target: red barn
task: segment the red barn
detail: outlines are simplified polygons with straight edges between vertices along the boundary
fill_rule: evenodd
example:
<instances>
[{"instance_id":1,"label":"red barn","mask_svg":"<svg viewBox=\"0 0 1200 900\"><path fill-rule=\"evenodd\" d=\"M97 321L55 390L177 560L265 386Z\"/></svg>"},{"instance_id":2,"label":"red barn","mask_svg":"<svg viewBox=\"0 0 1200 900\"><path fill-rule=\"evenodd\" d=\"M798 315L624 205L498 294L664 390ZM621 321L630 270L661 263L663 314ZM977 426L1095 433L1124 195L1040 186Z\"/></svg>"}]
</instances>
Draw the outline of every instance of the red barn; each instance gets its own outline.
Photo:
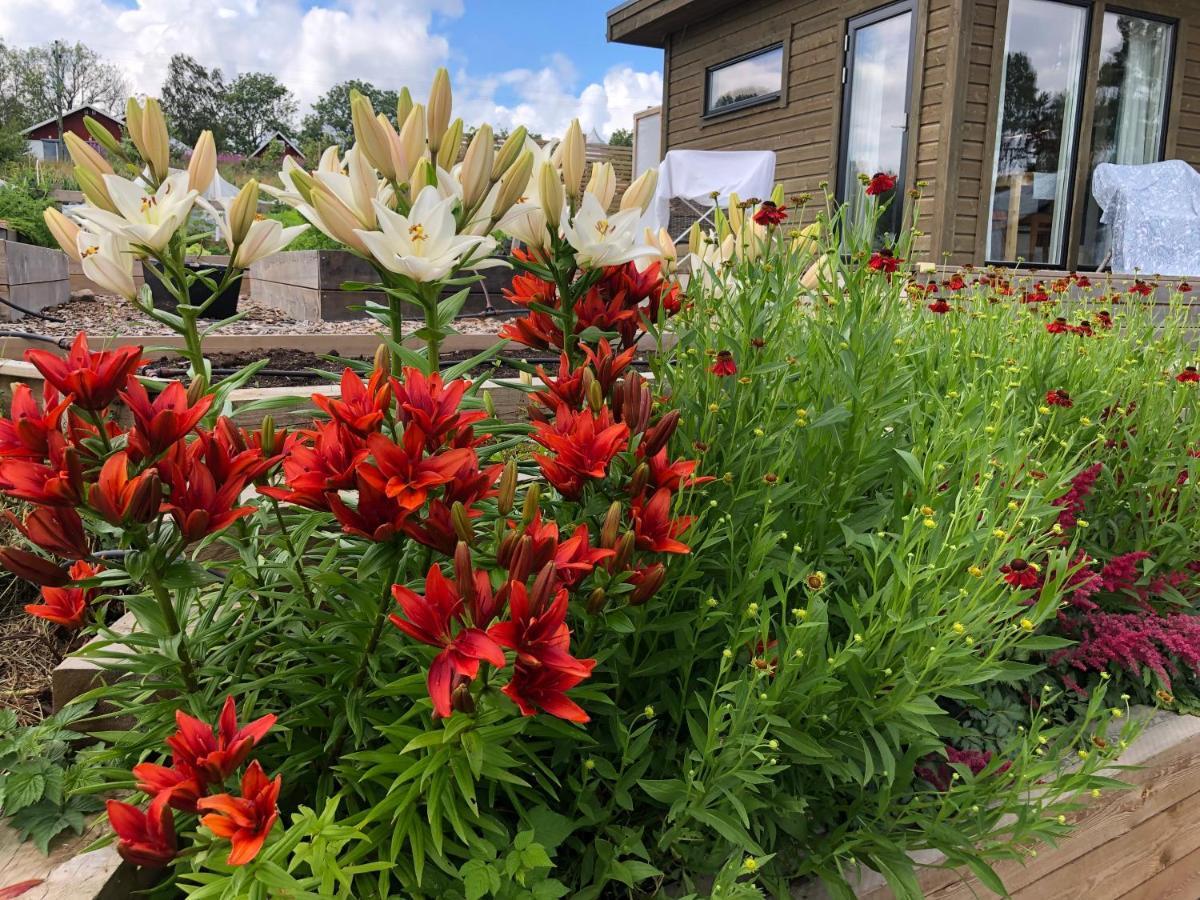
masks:
<instances>
[{"instance_id":1,"label":"red barn","mask_svg":"<svg viewBox=\"0 0 1200 900\"><path fill-rule=\"evenodd\" d=\"M40 159L54 160L66 158L66 152L62 142L63 134L70 132L87 140L93 141L84 123L84 118L89 116L102 124L119 142L122 138L123 130L122 120L113 116L106 112L90 105L85 105L66 112L61 119L61 134L59 117L54 117L29 127L22 132L28 141L30 154Z\"/></svg>"},{"instance_id":2,"label":"red barn","mask_svg":"<svg viewBox=\"0 0 1200 900\"><path fill-rule=\"evenodd\" d=\"M256 148L247 156L248 160L262 157L276 140L282 145L283 155L291 157L297 162L303 162L306 158L296 141L281 131L276 130L266 135Z\"/></svg>"}]
</instances>

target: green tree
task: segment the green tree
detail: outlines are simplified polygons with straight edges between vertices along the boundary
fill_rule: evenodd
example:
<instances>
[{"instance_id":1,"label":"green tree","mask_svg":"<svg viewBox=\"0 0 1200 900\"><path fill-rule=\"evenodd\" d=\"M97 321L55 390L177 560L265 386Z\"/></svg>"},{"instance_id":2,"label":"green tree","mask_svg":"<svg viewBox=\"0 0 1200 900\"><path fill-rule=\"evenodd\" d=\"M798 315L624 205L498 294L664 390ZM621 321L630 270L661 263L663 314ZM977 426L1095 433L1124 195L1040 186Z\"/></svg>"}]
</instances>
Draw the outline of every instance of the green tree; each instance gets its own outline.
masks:
<instances>
[{"instance_id":1,"label":"green tree","mask_svg":"<svg viewBox=\"0 0 1200 900\"><path fill-rule=\"evenodd\" d=\"M290 90L273 75L257 72L242 73L230 83L223 97L223 122L225 142L229 149L245 154L252 152L268 134L276 130L290 133L297 110L297 103Z\"/></svg>"},{"instance_id":2,"label":"green tree","mask_svg":"<svg viewBox=\"0 0 1200 900\"><path fill-rule=\"evenodd\" d=\"M618 128L613 131L609 138L608 143L611 146L632 146L633 140L633 134L630 129Z\"/></svg>"},{"instance_id":3,"label":"green tree","mask_svg":"<svg viewBox=\"0 0 1200 900\"><path fill-rule=\"evenodd\" d=\"M107 62L92 49L79 42L71 44L61 41L54 41L48 44L12 53L13 76L21 105L30 122L54 118L61 119L66 112L84 105L90 105L110 111L121 110L129 89L128 82L119 68Z\"/></svg>"},{"instance_id":4,"label":"green tree","mask_svg":"<svg viewBox=\"0 0 1200 900\"><path fill-rule=\"evenodd\" d=\"M380 88L369 82L357 79L351 79L334 85L313 103L311 110L303 119L300 136L301 141L315 141L323 147L335 143L345 148L354 142L349 100L350 90L356 90L370 99L376 111L394 117L398 98L397 91L390 89Z\"/></svg>"},{"instance_id":5,"label":"green tree","mask_svg":"<svg viewBox=\"0 0 1200 900\"><path fill-rule=\"evenodd\" d=\"M223 107L227 90L220 68L207 69L191 56L184 54L175 54L171 58L160 92L162 105L175 137L187 144L194 144L203 130L212 129L219 144L223 141L222 127Z\"/></svg>"}]
</instances>

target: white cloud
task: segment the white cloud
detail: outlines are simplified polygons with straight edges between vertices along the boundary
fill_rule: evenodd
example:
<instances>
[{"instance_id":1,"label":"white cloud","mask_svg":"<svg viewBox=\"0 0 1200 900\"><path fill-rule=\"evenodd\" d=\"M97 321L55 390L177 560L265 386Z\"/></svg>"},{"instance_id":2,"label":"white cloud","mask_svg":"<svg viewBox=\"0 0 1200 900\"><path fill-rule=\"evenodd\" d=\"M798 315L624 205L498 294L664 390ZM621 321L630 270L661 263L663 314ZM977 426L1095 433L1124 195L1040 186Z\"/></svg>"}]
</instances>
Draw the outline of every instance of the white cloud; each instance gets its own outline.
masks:
<instances>
[{"instance_id":1,"label":"white cloud","mask_svg":"<svg viewBox=\"0 0 1200 900\"><path fill-rule=\"evenodd\" d=\"M82 41L122 68L136 92L156 95L172 53L184 52L230 76L249 70L276 74L295 94L302 110L334 82L357 77L385 86L409 85L418 97L424 95L436 66L456 64L449 39L438 31L436 17L461 17L464 0L324 0L308 7L299 0L138 0L131 6L118 0L1 0L0 33L9 45L26 46L57 39ZM487 60L469 60L455 72L456 112L470 122L489 121L498 128L522 125L547 135L560 134L572 117L578 116L585 130L609 134L614 128L630 128L633 112L661 101L661 74L618 67L608 71L602 82L583 85L570 59L556 53L543 67L476 74Z\"/></svg>"}]
</instances>

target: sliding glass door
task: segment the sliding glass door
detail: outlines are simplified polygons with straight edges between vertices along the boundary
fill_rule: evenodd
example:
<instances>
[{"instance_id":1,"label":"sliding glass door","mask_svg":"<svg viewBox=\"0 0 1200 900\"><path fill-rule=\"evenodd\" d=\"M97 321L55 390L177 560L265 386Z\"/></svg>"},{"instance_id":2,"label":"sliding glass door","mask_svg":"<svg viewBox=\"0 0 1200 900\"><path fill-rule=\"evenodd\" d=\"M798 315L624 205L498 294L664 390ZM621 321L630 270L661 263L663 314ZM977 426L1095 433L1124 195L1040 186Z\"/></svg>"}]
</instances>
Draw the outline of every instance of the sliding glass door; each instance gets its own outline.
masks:
<instances>
[{"instance_id":1,"label":"sliding glass door","mask_svg":"<svg viewBox=\"0 0 1200 900\"><path fill-rule=\"evenodd\" d=\"M1108 234L1091 191L1091 176L1100 163L1139 165L1162 160L1176 25L1146 14L1106 8L1093 19L1094 4L1080 0L1010 0L1003 66L987 238L987 261L1060 267L1096 267L1102 263L1109 250ZM1091 23L1101 27L1097 52L1089 57ZM1081 135L1084 107L1092 111L1090 131Z\"/></svg>"},{"instance_id":2,"label":"sliding glass door","mask_svg":"<svg viewBox=\"0 0 1200 900\"><path fill-rule=\"evenodd\" d=\"M1022 261L1055 266L1064 265L1088 27L1088 10L1084 6L1053 0L1011 0L1002 81L1000 113L986 258L995 261Z\"/></svg>"},{"instance_id":3,"label":"sliding glass door","mask_svg":"<svg viewBox=\"0 0 1200 900\"><path fill-rule=\"evenodd\" d=\"M1109 249L1108 228L1100 222L1101 210L1090 194L1091 177L1099 163L1138 165L1162 160L1175 26L1168 22L1122 12L1105 12L1104 19L1087 184L1088 198L1084 215L1079 256L1080 267L1097 267L1104 261Z\"/></svg>"},{"instance_id":4,"label":"sliding glass door","mask_svg":"<svg viewBox=\"0 0 1200 900\"><path fill-rule=\"evenodd\" d=\"M881 233L898 234L902 226L904 199L903 176L907 134L910 67L913 31L913 6L906 0L849 20L847 31L843 123L839 169L839 193L851 221L856 221L865 207L865 196L860 176L871 177L880 171L897 177L896 190L882 199L892 201L878 226Z\"/></svg>"}]
</instances>

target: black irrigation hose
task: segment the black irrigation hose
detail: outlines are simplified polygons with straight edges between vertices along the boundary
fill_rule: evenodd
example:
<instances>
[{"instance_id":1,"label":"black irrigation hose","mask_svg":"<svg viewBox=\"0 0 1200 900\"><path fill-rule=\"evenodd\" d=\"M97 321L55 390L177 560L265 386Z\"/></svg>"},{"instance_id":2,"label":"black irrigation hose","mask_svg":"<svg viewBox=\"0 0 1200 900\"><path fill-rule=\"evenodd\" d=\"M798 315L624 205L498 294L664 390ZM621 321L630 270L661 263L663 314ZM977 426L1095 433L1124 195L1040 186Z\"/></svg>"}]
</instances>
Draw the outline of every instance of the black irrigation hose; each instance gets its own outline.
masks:
<instances>
[{"instance_id":1,"label":"black irrigation hose","mask_svg":"<svg viewBox=\"0 0 1200 900\"><path fill-rule=\"evenodd\" d=\"M318 372L327 371L315 369L260 369L254 375L285 378L307 378ZM559 363L559 357L520 357L519 362L531 365L540 365ZM186 374L186 370L181 368L161 368L151 367L153 372L157 376L171 377ZM213 375L226 376L238 373L242 369L227 367L215 367L211 370ZM635 360L630 364L635 367L648 367L649 363L643 360ZM487 367L491 361L484 361L475 368L482 368ZM510 360L500 358L496 361L501 366Z\"/></svg>"},{"instance_id":2,"label":"black irrigation hose","mask_svg":"<svg viewBox=\"0 0 1200 900\"><path fill-rule=\"evenodd\" d=\"M26 316L33 316L44 320L58 323L62 323L66 321L65 319L47 315L41 312L27 309L16 304L3 297L0 297L0 303L1 303L19 312Z\"/></svg>"},{"instance_id":3,"label":"black irrigation hose","mask_svg":"<svg viewBox=\"0 0 1200 900\"><path fill-rule=\"evenodd\" d=\"M57 337L27 332L11 330L0 330L0 338L16 338L34 342L44 342L53 344L62 349L66 349L70 347L71 339L63 337Z\"/></svg>"}]
</instances>

